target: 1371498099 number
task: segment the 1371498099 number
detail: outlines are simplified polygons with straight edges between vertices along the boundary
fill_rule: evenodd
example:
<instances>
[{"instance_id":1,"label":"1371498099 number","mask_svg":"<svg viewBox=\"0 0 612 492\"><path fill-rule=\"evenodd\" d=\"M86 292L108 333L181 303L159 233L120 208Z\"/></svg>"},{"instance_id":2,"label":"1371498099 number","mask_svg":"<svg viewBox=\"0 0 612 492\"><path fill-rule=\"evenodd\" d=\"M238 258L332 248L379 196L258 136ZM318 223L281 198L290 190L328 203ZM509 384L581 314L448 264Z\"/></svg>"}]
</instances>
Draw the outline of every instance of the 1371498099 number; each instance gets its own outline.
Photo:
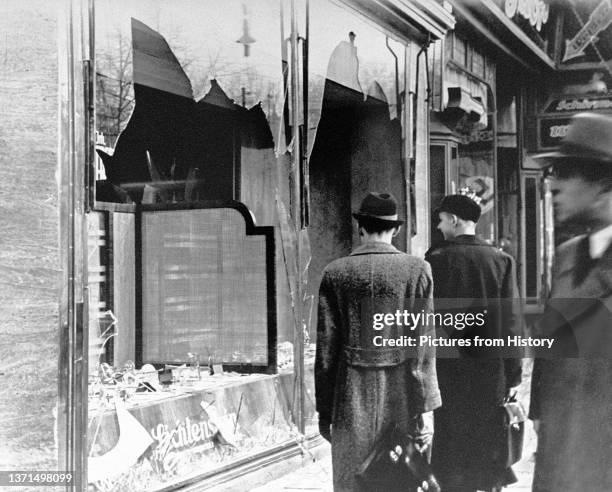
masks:
<instances>
[{"instance_id":1,"label":"1371498099 number","mask_svg":"<svg viewBox=\"0 0 612 492\"><path fill-rule=\"evenodd\" d=\"M56 485L69 485L73 483L74 474L72 472L56 471L0 471L0 486L8 486L39 485L43 486Z\"/></svg>"}]
</instances>

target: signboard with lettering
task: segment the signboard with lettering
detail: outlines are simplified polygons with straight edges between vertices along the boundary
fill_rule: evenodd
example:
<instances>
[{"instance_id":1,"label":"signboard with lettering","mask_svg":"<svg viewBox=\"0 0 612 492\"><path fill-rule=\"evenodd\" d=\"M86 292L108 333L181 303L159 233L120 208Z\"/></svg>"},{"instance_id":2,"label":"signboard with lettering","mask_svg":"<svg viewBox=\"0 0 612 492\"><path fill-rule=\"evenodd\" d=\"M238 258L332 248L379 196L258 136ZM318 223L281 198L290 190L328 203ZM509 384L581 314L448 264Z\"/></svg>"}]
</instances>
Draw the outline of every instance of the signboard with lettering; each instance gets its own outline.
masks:
<instances>
[{"instance_id":1,"label":"signboard with lettering","mask_svg":"<svg viewBox=\"0 0 612 492\"><path fill-rule=\"evenodd\" d=\"M129 415L128 420L122 419L119 410L103 406L90 411L88 434L89 464L95 459L98 464L94 474L90 473L89 482L103 483L105 490L129 490L135 492L166 490L182 480L216 470L292 439L288 396L292 395L293 373L281 375L260 375L245 377L225 375L215 379L216 384L208 383L189 393L165 392L132 396L132 402L126 406ZM147 438L137 454L127 452L138 446L135 437L143 434ZM313 374L311 365L305 375ZM314 413L314 408L306 409L309 414Z\"/></svg>"},{"instance_id":2,"label":"signboard with lettering","mask_svg":"<svg viewBox=\"0 0 612 492\"><path fill-rule=\"evenodd\" d=\"M563 38L559 44L558 58L563 64L590 63L600 66L604 62L612 58L612 46L611 42L612 28L612 0L597 0L586 2L570 2L571 7L565 7L566 11L563 21L562 34Z\"/></svg>"},{"instance_id":3,"label":"signboard with lettering","mask_svg":"<svg viewBox=\"0 0 612 492\"><path fill-rule=\"evenodd\" d=\"M571 119L569 116L564 118L558 118L540 119L538 125L538 144L541 149L553 148L558 146L562 138L566 135L568 126Z\"/></svg>"},{"instance_id":4,"label":"signboard with lettering","mask_svg":"<svg viewBox=\"0 0 612 492\"><path fill-rule=\"evenodd\" d=\"M554 34L554 19L558 11L557 5L550 0L493 0L502 13L521 29L529 38L550 55L549 49L552 45L551 41Z\"/></svg>"},{"instance_id":5,"label":"signboard with lettering","mask_svg":"<svg viewBox=\"0 0 612 492\"><path fill-rule=\"evenodd\" d=\"M530 25L535 28L538 32L541 31L542 27L549 19L550 6L545 1L539 0L505 0L504 5L504 12L509 18L513 18L517 15L529 21Z\"/></svg>"},{"instance_id":6,"label":"signboard with lettering","mask_svg":"<svg viewBox=\"0 0 612 492\"><path fill-rule=\"evenodd\" d=\"M569 97L558 97L554 98L546 105L545 112L548 113L560 114L570 112L587 111L600 110L598 111L607 110L612 112L612 95L607 95L605 96Z\"/></svg>"},{"instance_id":7,"label":"signboard with lettering","mask_svg":"<svg viewBox=\"0 0 612 492\"><path fill-rule=\"evenodd\" d=\"M572 39L566 39L565 51L562 62L565 62L576 57L583 56L587 45L596 40L599 33L606 29L612 24L612 4L611 0L603 0L591 13L588 20L584 25Z\"/></svg>"}]
</instances>

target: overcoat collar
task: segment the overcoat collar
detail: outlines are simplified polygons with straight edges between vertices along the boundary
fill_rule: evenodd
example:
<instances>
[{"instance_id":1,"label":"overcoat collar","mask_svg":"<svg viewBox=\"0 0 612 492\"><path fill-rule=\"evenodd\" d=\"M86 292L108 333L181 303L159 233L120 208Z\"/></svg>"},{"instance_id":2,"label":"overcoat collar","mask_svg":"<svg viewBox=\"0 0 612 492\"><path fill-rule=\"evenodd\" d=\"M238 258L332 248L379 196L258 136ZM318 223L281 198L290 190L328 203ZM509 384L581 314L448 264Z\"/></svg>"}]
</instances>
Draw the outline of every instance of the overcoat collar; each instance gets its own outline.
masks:
<instances>
[{"instance_id":1,"label":"overcoat collar","mask_svg":"<svg viewBox=\"0 0 612 492\"><path fill-rule=\"evenodd\" d=\"M426 258L431 254L437 250L446 246L464 245L475 246L493 246L478 237L474 235L461 235L451 239L445 240L431 247L425 254Z\"/></svg>"},{"instance_id":2,"label":"overcoat collar","mask_svg":"<svg viewBox=\"0 0 612 492\"><path fill-rule=\"evenodd\" d=\"M592 298L600 298L612 295L612 244L597 261L594 267L583 283L572 291L573 297ZM576 263L579 244L584 241L586 236L581 236L573 242L571 249L564 254L558 267L558 277L563 277L570 274L576 267Z\"/></svg>"},{"instance_id":3,"label":"overcoat collar","mask_svg":"<svg viewBox=\"0 0 612 492\"><path fill-rule=\"evenodd\" d=\"M354 256L368 254L401 254L401 252L391 244L386 243L382 242L369 242L358 247L352 252L350 256Z\"/></svg>"},{"instance_id":4,"label":"overcoat collar","mask_svg":"<svg viewBox=\"0 0 612 492\"><path fill-rule=\"evenodd\" d=\"M480 238L474 235L459 235L452 239L446 240L445 243L452 244L470 245L487 246L492 246Z\"/></svg>"}]
</instances>

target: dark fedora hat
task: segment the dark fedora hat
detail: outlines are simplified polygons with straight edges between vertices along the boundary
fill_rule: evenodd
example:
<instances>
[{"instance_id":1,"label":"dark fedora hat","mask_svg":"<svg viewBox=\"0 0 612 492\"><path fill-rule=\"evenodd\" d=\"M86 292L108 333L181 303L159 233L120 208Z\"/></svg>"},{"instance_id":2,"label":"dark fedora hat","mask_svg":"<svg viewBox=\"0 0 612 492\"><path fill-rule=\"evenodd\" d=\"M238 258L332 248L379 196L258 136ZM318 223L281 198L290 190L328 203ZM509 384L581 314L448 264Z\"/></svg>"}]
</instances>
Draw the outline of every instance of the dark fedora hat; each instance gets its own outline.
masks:
<instances>
[{"instance_id":1,"label":"dark fedora hat","mask_svg":"<svg viewBox=\"0 0 612 492\"><path fill-rule=\"evenodd\" d=\"M360 220L365 220L393 227L402 225L404 221L398 219L397 202L394 196L388 193L380 193L370 192L362 201L358 212L352 214L355 219Z\"/></svg>"},{"instance_id":2,"label":"dark fedora hat","mask_svg":"<svg viewBox=\"0 0 612 492\"><path fill-rule=\"evenodd\" d=\"M441 212L446 212L455 215L464 220L469 220L474 222L478 222L482 211L480 205L475 200L465 195L457 194L455 195L448 195L444 197L439 207L435 211L436 215Z\"/></svg>"},{"instance_id":3,"label":"dark fedora hat","mask_svg":"<svg viewBox=\"0 0 612 492\"><path fill-rule=\"evenodd\" d=\"M558 150L534 155L533 158L539 163L542 168L555 164L564 162L571 163L571 161L612 163L612 116L592 113L581 113L574 116L570 121L566 135L562 139Z\"/></svg>"}]
</instances>

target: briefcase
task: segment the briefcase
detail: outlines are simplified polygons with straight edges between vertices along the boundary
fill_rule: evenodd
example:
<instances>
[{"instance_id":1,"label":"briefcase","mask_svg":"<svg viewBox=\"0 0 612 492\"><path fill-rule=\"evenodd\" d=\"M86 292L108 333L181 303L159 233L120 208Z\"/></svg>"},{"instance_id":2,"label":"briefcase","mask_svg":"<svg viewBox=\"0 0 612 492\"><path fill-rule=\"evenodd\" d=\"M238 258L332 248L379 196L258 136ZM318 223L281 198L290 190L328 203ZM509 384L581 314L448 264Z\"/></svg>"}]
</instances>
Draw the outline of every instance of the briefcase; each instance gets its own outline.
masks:
<instances>
[{"instance_id":1,"label":"briefcase","mask_svg":"<svg viewBox=\"0 0 612 492\"><path fill-rule=\"evenodd\" d=\"M430 465L426 457L416 448L413 438L401 430L397 424L392 424L383 429L380 435L376 440L372 449L356 472L357 481L363 490L382 492L413 492L426 481L428 492L439 492L440 488L434 476Z\"/></svg>"},{"instance_id":2,"label":"briefcase","mask_svg":"<svg viewBox=\"0 0 612 492\"><path fill-rule=\"evenodd\" d=\"M502 463L509 467L517 462L521 459L524 439L524 428L527 417L525 410L521 402L516 400L516 394L505 398L502 407L502 411L504 438L502 453Z\"/></svg>"}]
</instances>

